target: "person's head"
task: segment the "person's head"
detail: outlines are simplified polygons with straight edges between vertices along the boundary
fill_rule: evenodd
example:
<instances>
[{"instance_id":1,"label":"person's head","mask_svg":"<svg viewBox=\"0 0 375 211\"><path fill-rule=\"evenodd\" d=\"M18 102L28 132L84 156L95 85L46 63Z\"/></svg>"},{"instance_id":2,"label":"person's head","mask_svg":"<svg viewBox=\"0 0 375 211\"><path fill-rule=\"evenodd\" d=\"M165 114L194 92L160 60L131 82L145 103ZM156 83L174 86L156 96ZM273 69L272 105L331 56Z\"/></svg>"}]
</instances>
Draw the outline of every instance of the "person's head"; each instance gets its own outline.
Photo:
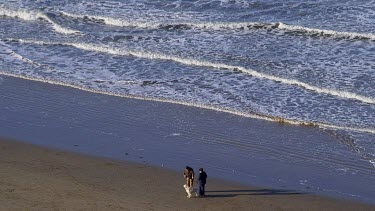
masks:
<instances>
[{"instance_id":1,"label":"person's head","mask_svg":"<svg viewBox=\"0 0 375 211\"><path fill-rule=\"evenodd\" d=\"M203 172L203 168L199 168L199 172Z\"/></svg>"},{"instance_id":2,"label":"person's head","mask_svg":"<svg viewBox=\"0 0 375 211\"><path fill-rule=\"evenodd\" d=\"M185 169L189 170L191 168L188 166L186 166Z\"/></svg>"}]
</instances>

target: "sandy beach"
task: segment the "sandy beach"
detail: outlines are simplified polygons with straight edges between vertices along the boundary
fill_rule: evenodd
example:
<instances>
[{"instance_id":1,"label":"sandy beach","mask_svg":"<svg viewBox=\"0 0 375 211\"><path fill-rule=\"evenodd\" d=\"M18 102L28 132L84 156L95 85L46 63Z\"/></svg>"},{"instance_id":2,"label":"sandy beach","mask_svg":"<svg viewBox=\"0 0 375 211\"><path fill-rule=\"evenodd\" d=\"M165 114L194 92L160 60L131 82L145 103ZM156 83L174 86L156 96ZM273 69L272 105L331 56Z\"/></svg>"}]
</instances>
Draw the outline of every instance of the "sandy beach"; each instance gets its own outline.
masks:
<instances>
[{"instance_id":1,"label":"sandy beach","mask_svg":"<svg viewBox=\"0 0 375 211\"><path fill-rule=\"evenodd\" d=\"M128 162L121 162L56 150L49 149L2 139L0 143L0 210L7 210L374 210L374 207L357 203L347 202L286 190L266 189L244 186L210 178L207 187L207 198L187 198L182 188L183 180L181 173L148 165Z\"/></svg>"}]
</instances>

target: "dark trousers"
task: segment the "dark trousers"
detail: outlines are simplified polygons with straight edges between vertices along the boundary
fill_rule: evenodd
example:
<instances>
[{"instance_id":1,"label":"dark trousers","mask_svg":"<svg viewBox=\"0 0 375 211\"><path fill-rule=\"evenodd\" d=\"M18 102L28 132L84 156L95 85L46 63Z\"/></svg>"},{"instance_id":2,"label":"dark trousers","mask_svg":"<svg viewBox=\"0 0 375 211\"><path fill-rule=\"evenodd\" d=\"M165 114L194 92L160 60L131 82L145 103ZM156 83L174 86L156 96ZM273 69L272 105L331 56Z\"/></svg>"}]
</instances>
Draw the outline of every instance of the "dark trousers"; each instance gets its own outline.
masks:
<instances>
[{"instance_id":1,"label":"dark trousers","mask_svg":"<svg viewBox=\"0 0 375 211\"><path fill-rule=\"evenodd\" d=\"M205 194L205 183L201 183L200 181L199 186L199 192L198 190L199 195L204 196Z\"/></svg>"}]
</instances>

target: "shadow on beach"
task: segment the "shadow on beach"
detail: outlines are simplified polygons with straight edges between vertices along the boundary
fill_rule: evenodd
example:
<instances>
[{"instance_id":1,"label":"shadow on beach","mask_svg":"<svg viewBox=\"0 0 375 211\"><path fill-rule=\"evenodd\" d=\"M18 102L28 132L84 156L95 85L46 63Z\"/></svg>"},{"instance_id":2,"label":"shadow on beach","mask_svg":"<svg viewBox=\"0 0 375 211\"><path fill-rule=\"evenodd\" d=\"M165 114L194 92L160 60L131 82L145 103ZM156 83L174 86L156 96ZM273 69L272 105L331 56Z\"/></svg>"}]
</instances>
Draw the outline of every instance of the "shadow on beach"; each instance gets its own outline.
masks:
<instances>
[{"instance_id":1,"label":"shadow on beach","mask_svg":"<svg viewBox=\"0 0 375 211\"><path fill-rule=\"evenodd\" d=\"M247 196L262 195L291 195L306 194L301 192L296 192L292 190L288 190L268 189L250 189L248 190L216 190L206 191L206 196L204 197L211 198L231 197L240 196L244 196L249 195Z\"/></svg>"}]
</instances>

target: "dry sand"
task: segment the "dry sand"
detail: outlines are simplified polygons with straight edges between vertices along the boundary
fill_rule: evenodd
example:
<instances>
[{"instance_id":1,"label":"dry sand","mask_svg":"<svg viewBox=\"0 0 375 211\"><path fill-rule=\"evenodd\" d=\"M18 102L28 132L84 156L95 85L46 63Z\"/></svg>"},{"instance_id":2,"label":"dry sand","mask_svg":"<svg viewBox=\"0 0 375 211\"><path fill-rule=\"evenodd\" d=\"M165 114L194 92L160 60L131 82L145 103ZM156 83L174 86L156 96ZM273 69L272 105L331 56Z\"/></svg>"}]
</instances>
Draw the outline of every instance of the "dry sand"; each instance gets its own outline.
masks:
<instances>
[{"instance_id":1,"label":"dry sand","mask_svg":"<svg viewBox=\"0 0 375 211\"><path fill-rule=\"evenodd\" d=\"M207 187L207 198L187 198L182 186L183 182L182 173L160 168L134 163L116 161L44 148L2 139L0 143L0 210L7 210L375 210L374 206L344 201L312 195L283 190L264 189L249 187L213 179L208 171L209 177Z\"/></svg>"}]
</instances>

